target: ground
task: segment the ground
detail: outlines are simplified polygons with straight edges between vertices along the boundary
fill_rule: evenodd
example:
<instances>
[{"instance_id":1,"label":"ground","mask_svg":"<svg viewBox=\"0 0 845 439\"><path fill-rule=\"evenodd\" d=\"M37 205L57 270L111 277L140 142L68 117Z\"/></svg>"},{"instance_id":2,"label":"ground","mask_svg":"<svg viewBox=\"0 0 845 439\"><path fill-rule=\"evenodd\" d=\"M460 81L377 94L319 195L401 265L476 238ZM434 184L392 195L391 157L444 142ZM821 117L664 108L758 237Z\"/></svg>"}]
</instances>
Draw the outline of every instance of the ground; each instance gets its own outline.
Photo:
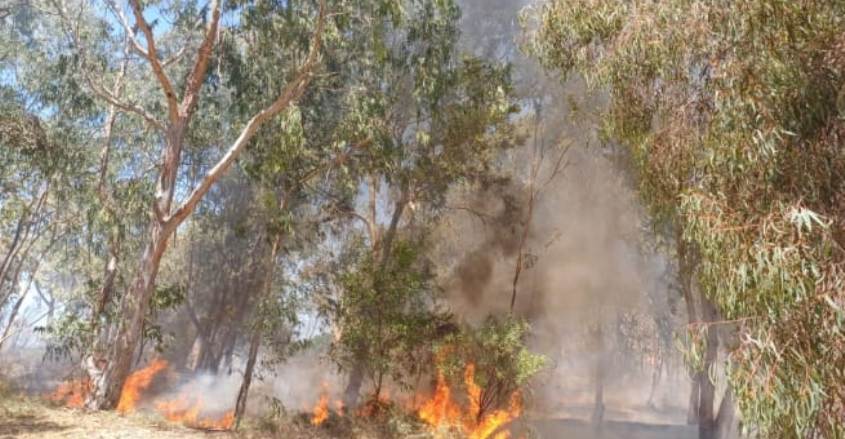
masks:
<instances>
[{"instance_id":1,"label":"ground","mask_svg":"<svg viewBox=\"0 0 845 439\"><path fill-rule=\"evenodd\" d=\"M308 414L294 414L275 424L275 432L254 420L238 433L200 431L169 422L154 414L141 412L124 416L114 412L93 412L63 407L38 396L29 395L11 390L0 381L0 439L47 439L70 438L99 439L195 439L265 439L391 438L395 437L428 438L432 435L419 432L418 428L397 428L395 417L389 422L376 422L331 416L322 427L311 427ZM570 419L530 420L518 423L533 433L525 436L535 438L598 439L696 439L695 427L683 425L666 425L658 422L650 423L609 421L599 429L587 422Z\"/></svg>"},{"instance_id":2,"label":"ground","mask_svg":"<svg viewBox=\"0 0 845 439\"><path fill-rule=\"evenodd\" d=\"M321 427L311 427L308 414L293 414L270 427L259 419L249 420L239 432L213 431L203 431L189 428L169 422L155 414L141 412L124 416L112 411L96 412L64 407L40 397L12 391L0 381L0 439L47 439L70 438L97 439L198 439L306 439L357 438L362 439L395 437L395 434L385 434L383 424L339 418L333 415Z\"/></svg>"},{"instance_id":3,"label":"ground","mask_svg":"<svg viewBox=\"0 0 845 439\"><path fill-rule=\"evenodd\" d=\"M228 439L236 435L218 432L212 433L201 432L172 424L144 415L121 416L114 412L102 412L90 413L80 410L56 406L48 402L16 394L7 393L0 396L0 439L18 438L23 439L36 438L40 439L67 438L104 439L141 439L152 438L161 439L206 438L215 437Z\"/></svg>"}]
</instances>

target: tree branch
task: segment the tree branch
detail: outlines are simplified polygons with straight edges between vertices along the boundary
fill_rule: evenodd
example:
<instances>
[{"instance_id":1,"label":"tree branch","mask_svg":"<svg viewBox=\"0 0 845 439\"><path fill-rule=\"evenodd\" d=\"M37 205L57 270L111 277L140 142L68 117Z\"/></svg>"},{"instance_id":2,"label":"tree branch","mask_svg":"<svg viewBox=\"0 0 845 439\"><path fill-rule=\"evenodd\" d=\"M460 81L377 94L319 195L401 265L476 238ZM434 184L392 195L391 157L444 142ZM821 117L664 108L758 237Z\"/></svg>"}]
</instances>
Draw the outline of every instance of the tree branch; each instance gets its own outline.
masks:
<instances>
[{"instance_id":1,"label":"tree branch","mask_svg":"<svg viewBox=\"0 0 845 439\"><path fill-rule=\"evenodd\" d=\"M147 52L135 37L135 32L130 25L126 16L121 8L115 4L113 0L106 0L107 4L119 21L123 28L131 47L145 58L147 58L148 54Z\"/></svg>"},{"instance_id":2,"label":"tree branch","mask_svg":"<svg viewBox=\"0 0 845 439\"><path fill-rule=\"evenodd\" d=\"M180 112L184 116L189 116L195 108L199 95L199 91L205 79L209 59L212 53L214 42L218 32L219 27L220 9L219 0L213 0L211 8L211 20L207 28L204 39L199 49L196 62L188 78Z\"/></svg>"},{"instance_id":3,"label":"tree branch","mask_svg":"<svg viewBox=\"0 0 845 439\"><path fill-rule=\"evenodd\" d=\"M136 20L136 24L144 35L147 43L147 50L141 53L145 55L160 85L165 96L168 108L169 118L172 123L179 119L179 115L177 98L171 82L164 70L158 56L152 31L149 25L143 16L143 8L138 0L129 0ZM138 42L133 38L134 44Z\"/></svg>"},{"instance_id":4,"label":"tree branch","mask_svg":"<svg viewBox=\"0 0 845 439\"><path fill-rule=\"evenodd\" d=\"M191 193L189 197L170 217L166 219L167 227L174 229L188 216L211 187L228 169L262 125L267 121L288 107L293 102L301 96L310 80L321 48L325 14L325 2L321 1L317 25L312 41L311 47L305 62L300 68L295 78L285 86L280 94L271 105L263 109L249 120L239 136L220 160L205 176L198 186Z\"/></svg>"},{"instance_id":5,"label":"tree branch","mask_svg":"<svg viewBox=\"0 0 845 439\"><path fill-rule=\"evenodd\" d=\"M80 54L82 75L89 89L96 95L118 109L138 115L154 128L164 132L164 126L156 118L141 107L132 103L123 102L114 94L97 84L97 81L92 80L88 71L86 59L87 51L79 36L77 31L72 30L70 25L71 21L68 17L67 12L61 4L54 2L54 6L56 9L63 25L65 33L70 37ZM134 33L125 21L125 16L123 20L126 33L126 39L133 45L137 45L137 41L134 37ZM122 14L116 8L111 0L107 0L119 18ZM121 77L126 73L120 72Z\"/></svg>"},{"instance_id":6,"label":"tree branch","mask_svg":"<svg viewBox=\"0 0 845 439\"><path fill-rule=\"evenodd\" d=\"M150 125L154 128L161 131L165 131L165 126L151 114L139 106L119 100L119 99L108 91L97 85L90 77L87 73L83 75L90 90L110 104L124 111L133 113L141 117Z\"/></svg>"}]
</instances>

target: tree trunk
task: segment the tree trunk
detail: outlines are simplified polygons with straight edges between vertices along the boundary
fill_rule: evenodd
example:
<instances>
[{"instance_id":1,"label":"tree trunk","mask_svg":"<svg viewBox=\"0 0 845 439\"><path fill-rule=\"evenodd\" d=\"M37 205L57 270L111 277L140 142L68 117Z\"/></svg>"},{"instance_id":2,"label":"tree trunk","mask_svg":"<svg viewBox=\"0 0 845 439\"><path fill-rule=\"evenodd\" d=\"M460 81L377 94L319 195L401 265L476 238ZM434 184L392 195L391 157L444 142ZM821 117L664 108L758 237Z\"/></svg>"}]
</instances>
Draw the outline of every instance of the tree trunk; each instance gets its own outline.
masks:
<instances>
[{"instance_id":1,"label":"tree trunk","mask_svg":"<svg viewBox=\"0 0 845 439\"><path fill-rule=\"evenodd\" d=\"M400 199L396 201L390 224L387 230L379 241L373 251L381 252L379 259L379 270L385 270L389 262L392 246L398 231L398 226L405 209L410 201L410 190L407 185L403 185ZM350 372L347 386L344 392L344 405L351 409L357 405L361 389L363 385L365 374L363 361L359 360L353 366ZM372 218L374 225L376 219ZM376 285L376 290L378 290L378 285Z\"/></svg>"},{"instance_id":2,"label":"tree trunk","mask_svg":"<svg viewBox=\"0 0 845 439\"><path fill-rule=\"evenodd\" d=\"M518 251L514 275L512 282L512 295L509 310L513 313L515 305L517 294L519 279L524 267L524 257L525 249L530 232L531 224L533 218L533 214L535 197L534 183L533 178L529 186L528 212L522 224L523 228L519 243Z\"/></svg>"},{"instance_id":3,"label":"tree trunk","mask_svg":"<svg viewBox=\"0 0 845 439\"><path fill-rule=\"evenodd\" d=\"M150 299L154 291L155 281L163 254L166 249L169 236L172 230L166 229L155 218L150 228L149 241L140 261L140 267L128 292L122 300L119 314L122 318L111 342L107 357L95 351L93 360L85 363L95 367L87 367L90 379L91 389L86 401L86 407L96 410L113 408L118 402L123 385L130 372L133 357L142 336L142 329Z\"/></svg>"},{"instance_id":4,"label":"tree trunk","mask_svg":"<svg viewBox=\"0 0 845 439\"><path fill-rule=\"evenodd\" d=\"M606 373L606 354L605 350L603 329L600 322L594 333L597 359L595 370L595 384L594 407L591 419L594 425L600 425L603 423L605 408L603 395L604 391L604 384Z\"/></svg>"},{"instance_id":5,"label":"tree trunk","mask_svg":"<svg viewBox=\"0 0 845 439\"><path fill-rule=\"evenodd\" d=\"M699 435L700 439L715 439L716 431L714 411L715 386L709 376L709 372L715 363L717 358L719 340L716 327L708 325L706 337L706 348L703 369L699 374L700 395L698 415L699 425ZM702 307L706 325L717 320L717 313L714 305L707 298L702 297Z\"/></svg>"},{"instance_id":6,"label":"tree trunk","mask_svg":"<svg viewBox=\"0 0 845 439\"><path fill-rule=\"evenodd\" d=\"M260 345L261 338L260 331L256 330L253 334L250 343L248 360L244 372L243 380L238 393L235 408L235 428L238 428L245 412L248 395Z\"/></svg>"},{"instance_id":7,"label":"tree trunk","mask_svg":"<svg viewBox=\"0 0 845 439\"><path fill-rule=\"evenodd\" d=\"M659 383L662 375L664 363L663 354L658 351L658 357L656 361L657 362L652 373L652 381L649 396L647 401L647 405L652 408L656 407L654 400Z\"/></svg>"},{"instance_id":8,"label":"tree trunk","mask_svg":"<svg viewBox=\"0 0 845 439\"><path fill-rule=\"evenodd\" d=\"M363 384L364 377L363 362L358 361L350 372L347 386L344 392L344 406L351 409L357 405L360 394L360 390Z\"/></svg>"},{"instance_id":9,"label":"tree trunk","mask_svg":"<svg viewBox=\"0 0 845 439\"><path fill-rule=\"evenodd\" d=\"M1 336L0 334L0 351L2 351L2 346L4 341L6 340L11 329L30 288L29 289L29 285L21 294L17 301L15 303L11 312L7 324Z\"/></svg>"},{"instance_id":10,"label":"tree trunk","mask_svg":"<svg viewBox=\"0 0 845 439\"><path fill-rule=\"evenodd\" d=\"M738 421L736 417L734 402L731 388L729 386L720 404L718 413L715 421L716 439L733 439L739 437L739 428Z\"/></svg>"},{"instance_id":11,"label":"tree trunk","mask_svg":"<svg viewBox=\"0 0 845 439\"><path fill-rule=\"evenodd\" d=\"M244 415L252 376L253 375L261 340L261 325L256 325L251 336L248 360L244 372L243 380L238 393L235 410L235 423L236 429L240 424L241 420ZM278 235L274 241L271 250L263 290L262 298L268 297L272 288L276 258L281 247L282 236ZM287 209L289 201L291 197L287 196L282 203L282 208ZM255 306L261 306L259 301Z\"/></svg>"},{"instance_id":12,"label":"tree trunk","mask_svg":"<svg viewBox=\"0 0 845 439\"><path fill-rule=\"evenodd\" d=\"M700 390L700 383L699 372L692 375L692 381L687 416L687 425L693 425L699 422L698 414L699 412Z\"/></svg>"},{"instance_id":13,"label":"tree trunk","mask_svg":"<svg viewBox=\"0 0 845 439\"><path fill-rule=\"evenodd\" d=\"M117 403L123 384L129 373L132 357L142 336L141 331L149 301L153 293L160 262L170 236L193 211L210 189L229 168L263 124L287 108L302 95L312 76L312 71L318 61L325 15L325 3L320 1L320 12L309 52L296 77L286 84L272 103L258 112L247 122L234 142L220 159L206 174L199 185L193 188L185 201L172 212L172 204L184 138L199 99L210 59L213 53L219 30L220 2L215 0L210 5L210 17L191 72L188 76L180 105L172 83L158 58L152 28L143 16L144 7L139 0L131 0L130 5L136 20L136 25L144 35L147 48L143 52L165 96L168 110L168 121L165 126L141 111L141 116L164 133L164 145L154 200L152 204L153 216L149 230L149 237L134 280L128 292L123 298L118 316L120 322L106 358L92 358L101 356L96 350L85 360L90 378L91 390L85 405L92 409L111 408ZM121 23L129 35L136 34L124 18ZM131 37L129 43L140 47L138 41Z\"/></svg>"},{"instance_id":14,"label":"tree trunk","mask_svg":"<svg viewBox=\"0 0 845 439\"><path fill-rule=\"evenodd\" d=\"M685 303L688 316L688 321L690 325L698 323L699 319L696 309L696 300L694 286L694 263L691 252L683 238L682 233L679 228L675 237L678 262L678 275L681 292ZM692 381L687 416L687 424L692 425L699 423L699 418L702 376L700 372L690 370L690 377Z\"/></svg>"}]
</instances>

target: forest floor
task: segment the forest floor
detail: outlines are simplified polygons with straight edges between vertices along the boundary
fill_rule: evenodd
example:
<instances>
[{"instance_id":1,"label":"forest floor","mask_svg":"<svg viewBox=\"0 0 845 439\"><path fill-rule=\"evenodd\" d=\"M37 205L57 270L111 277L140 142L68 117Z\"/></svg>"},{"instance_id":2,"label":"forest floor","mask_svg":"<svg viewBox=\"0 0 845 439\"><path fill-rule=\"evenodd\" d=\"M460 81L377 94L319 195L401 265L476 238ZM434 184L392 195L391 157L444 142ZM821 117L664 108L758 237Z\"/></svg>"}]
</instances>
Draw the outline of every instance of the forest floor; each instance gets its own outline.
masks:
<instances>
[{"instance_id":1,"label":"forest floor","mask_svg":"<svg viewBox=\"0 0 845 439\"><path fill-rule=\"evenodd\" d=\"M308 421L308 414L295 414L272 426L255 419L248 419L238 432L198 430L170 422L153 413L140 411L125 416L113 411L95 412L64 407L45 398L12 391L0 381L0 439L48 439L71 438L94 439L198 439L319 439L342 438L372 438L385 437L378 423L353 422L346 418L331 417L322 427L312 427Z\"/></svg>"},{"instance_id":2,"label":"forest floor","mask_svg":"<svg viewBox=\"0 0 845 439\"><path fill-rule=\"evenodd\" d=\"M40 398L0 391L0 439L47 439L70 438L101 439L144 439L148 438L165 439L244 439L275 438L296 439L341 437L330 429L316 429L306 425L291 423L281 431L272 432L255 427L249 427L239 432L203 431L192 429L168 422L152 414L138 413L124 416L113 412L90 412L62 407ZM645 424L630 422L609 422L599 429L587 422L572 420L531 421L536 437L545 438L591 439L693 439L697 437L694 427ZM348 429L342 437L378 437L369 434L346 436Z\"/></svg>"},{"instance_id":3,"label":"forest floor","mask_svg":"<svg viewBox=\"0 0 845 439\"><path fill-rule=\"evenodd\" d=\"M210 433L193 430L142 414L123 416L113 412L90 412L58 406L48 401L4 391L0 396L0 439L59 438L110 439L144 439L148 438L165 439L200 438L218 437L223 438L236 437L230 433Z\"/></svg>"},{"instance_id":4,"label":"forest floor","mask_svg":"<svg viewBox=\"0 0 845 439\"><path fill-rule=\"evenodd\" d=\"M122 415L112 411L94 412L64 407L45 398L38 392L14 390L9 381L0 379L0 439L71 438L98 439L192 439L196 438L217 439L312 439L397 437L395 432L386 434L384 422L373 422L369 419L359 419L332 415L322 427L311 427L308 413L292 413L286 418L269 423L262 419L247 419L243 428L237 432L197 430L167 421L155 413L140 411L127 415ZM525 437L540 438L592 439L695 439L697 435L695 427L674 424L655 416L644 416L640 409L635 413L610 413L617 420L609 420L599 428L586 421L578 420L578 411L570 409L566 412L548 413L536 418L518 423L534 433ZM401 437L431 437L408 424L407 433ZM668 413L663 418L676 418L677 414ZM394 424L401 420L393 419Z\"/></svg>"}]
</instances>

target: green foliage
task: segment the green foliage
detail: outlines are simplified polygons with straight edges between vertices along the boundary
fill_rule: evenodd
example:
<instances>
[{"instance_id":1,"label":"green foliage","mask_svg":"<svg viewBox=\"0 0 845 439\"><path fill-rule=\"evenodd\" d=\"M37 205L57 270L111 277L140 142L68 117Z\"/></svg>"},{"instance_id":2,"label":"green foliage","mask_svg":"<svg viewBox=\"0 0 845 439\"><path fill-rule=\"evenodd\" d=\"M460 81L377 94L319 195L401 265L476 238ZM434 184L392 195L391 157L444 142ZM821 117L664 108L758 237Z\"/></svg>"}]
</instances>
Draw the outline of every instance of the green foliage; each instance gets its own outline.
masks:
<instances>
[{"instance_id":1,"label":"green foliage","mask_svg":"<svg viewBox=\"0 0 845 439\"><path fill-rule=\"evenodd\" d=\"M391 379L395 384L408 385L410 379L426 367L424 360L427 356L438 326L448 318L434 307L437 292L429 266L422 255L419 242L399 240L394 243L393 255L386 266L382 266L365 248L359 246L351 258L347 270L339 275L338 283L343 290L340 300L325 311L342 331L332 347L331 355L342 367L349 368L362 365L368 377L373 380L376 395L380 390L385 378Z\"/></svg>"},{"instance_id":2,"label":"green foliage","mask_svg":"<svg viewBox=\"0 0 845 439\"><path fill-rule=\"evenodd\" d=\"M508 407L514 393L522 391L530 379L544 368L547 360L543 355L532 353L526 345L526 340L530 327L526 321L510 315L505 317L488 317L482 325L477 328L467 327L443 339L439 344L435 355L439 359L438 367L452 382L464 386L467 366L474 365L474 381L481 389L478 418L494 409Z\"/></svg>"},{"instance_id":3,"label":"green foliage","mask_svg":"<svg viewBox=\"0 0 845 439\"><path fill-rule=\"evenodd\" d=\"M542 9L533 49L545 65L566 74L578 73L611 95L605 118L605 135L628 145L639 173L641 194L656 218L672 223L701 256L696 280L725 318L738 321L739 339L730 352L730 379L746 426L762 437L843 437L842 413L845 409L843 319L843 193L841 178L845 169L842 141L845 128L841 105L845 81L845 40L842 33L845 7L842 2L757 0L740 2L640 1L581 0L552 2Z\"/></svg>"}]
</instances>

